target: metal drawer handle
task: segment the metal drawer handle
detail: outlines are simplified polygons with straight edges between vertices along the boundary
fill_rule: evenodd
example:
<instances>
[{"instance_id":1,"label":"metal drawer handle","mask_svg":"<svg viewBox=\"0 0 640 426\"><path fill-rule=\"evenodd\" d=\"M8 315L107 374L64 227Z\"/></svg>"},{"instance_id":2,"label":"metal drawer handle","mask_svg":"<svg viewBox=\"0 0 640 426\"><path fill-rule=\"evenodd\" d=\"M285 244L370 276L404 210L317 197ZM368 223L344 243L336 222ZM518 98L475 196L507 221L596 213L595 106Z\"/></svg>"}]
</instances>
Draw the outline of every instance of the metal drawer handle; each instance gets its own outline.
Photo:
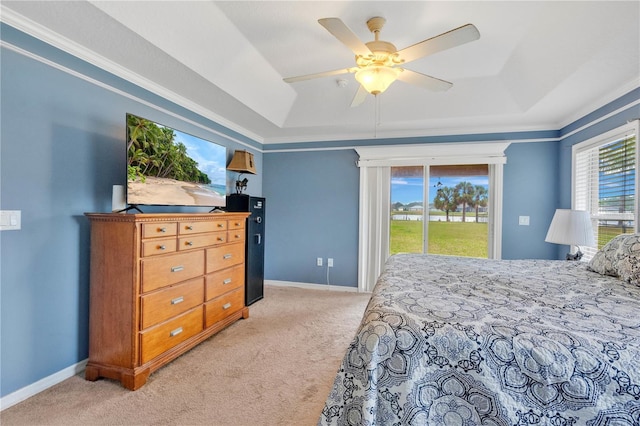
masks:
<instances>
[{"instance_id":1,"label":"metal drawer handle","mask_svg":"<svg viewBox=\"0 0 640 426\"><path fill-rule=\"evenodd\" d=\"M171 272L179 272L183 270L184 270L184 266L175 266L171 268Z\"/></svg>"},{"instance_id":2,"label":"metal drawer handle","mask_svg":"<svg viewBox=\"0 0 640 426\"><path fill-rule=\"evenodd\" d=\"M183 302L184 301L184 297L182 296L180 296L171 300L171 305L175 305Z\"/></svg>"},{"instance_id":3,"label":"metal drawer handle","mask_svg":"<svg viewBox=\"0 0 640 426\"><path fill-rule=\"evenodd\" d=\"M217 236L217 241L224 241L224 238L219 236L218 238Z\"/></svg>"},{"instance_id":4,"label":"metal drawer handle","mask_svg":"<svg viewBox=\"0 0 640 426\"><path fill-rule=\"evenodd\" d=\"M223 285L229 284L233 281L232 280L231 278L226 278L228 279L223 280Z\"/></svg>"},{"instance_id":5,"label":"metal drawer handle","mask_svg":"<svg viewBox=\"0 0 640 426\"><path fill-rule=\"evenodd\" d=\"M225 226L221 223L219 223L216 225L220 228L223 228Z\"/></svg>"},{"instance_id":6,"label":"metal drawer handle","mask_svg":"<svg viewBox=\"0 0 640 426\"><path fill-rule=\"evenodd\" d=\"M189 230L193 230L193 226L186 226L186 229Z\"/></svg>"},{"instance_id":7,"label":"metal drawer handle","mask_svg":"<svg viewBox=\"0 0 640 426\"><path fill-rule=\"evenodd\" d=\"M173 337L183 332L183 328L182 327L178 327L178 328L170 332L170 337Z\"/></svg>"},{"instance_id":8,"label":"metal drawer handle","mask_svg":"<svg viewBox=\"0 0 640 426\"><path fill-rule=\"evenodd\" d=\"M231 303L227 303L221 307L225 310L229 309L232 305Z\"/></svg>"},{"instance_id":9,"label":"metal drawer handle","mask_svg":"<svg viewBox=\"0 0 640 426\"><path fill-rule=\"evenodd\" d=\"M188 241L184 243L188 246L193 246L193 242L192 241Z\"/></svg>"},{"instance_id":10,"label":"metal drawer handle","mask_svg":"<svg viewBox=\"0 0 640 426\"><path fill-rule=\"evenodd\" d=\"M167 248L163 245L161 245L157 247L159 248L157 249L161 250L165 250Z\"/></svg>"},{"instance_id":11,"label":"metal drawer handle","mask_svg":"<svg viewBox=\"0 0 640 426\"><path fill-rule=\"evenodd\" d=\"M158 228L158 232L164 233L166 232L166 228L162 227L164 228Z\"/></svg>"},{"instance_id":12,"label":"metal drawer handle","mask_svg":"<svg viewBox=\"0 0 640 426\"><path fill-rule=\"evenodd\" d=\"M223 259L230 259L232 258L232 254L225 254L224 256L223 254Z\"/></svg>"}]
</instances>

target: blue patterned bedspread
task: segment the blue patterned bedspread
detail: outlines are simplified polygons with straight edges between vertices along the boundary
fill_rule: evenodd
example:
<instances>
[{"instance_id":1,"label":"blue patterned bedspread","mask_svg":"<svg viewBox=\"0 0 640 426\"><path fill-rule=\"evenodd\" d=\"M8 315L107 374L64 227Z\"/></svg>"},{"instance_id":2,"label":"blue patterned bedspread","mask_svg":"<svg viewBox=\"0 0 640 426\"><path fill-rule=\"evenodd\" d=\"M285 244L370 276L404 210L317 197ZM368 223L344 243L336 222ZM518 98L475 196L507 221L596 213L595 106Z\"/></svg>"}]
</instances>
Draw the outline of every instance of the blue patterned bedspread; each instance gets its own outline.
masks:
<instances>
[{"instance_id":1,"label":"blue patterned bedspread","mask_svg":"<svg viewBox=\"0 0 640 426\"><path fill-rule=\"evenodd\" d=\"M640 425L640 288L617 279L588 271L585 263L542 260L493 260L426 255L401 254L391 257L379 279L355 337L347 350L320 419L319 425L589 425Z\"/></svg>"}]
</instances>

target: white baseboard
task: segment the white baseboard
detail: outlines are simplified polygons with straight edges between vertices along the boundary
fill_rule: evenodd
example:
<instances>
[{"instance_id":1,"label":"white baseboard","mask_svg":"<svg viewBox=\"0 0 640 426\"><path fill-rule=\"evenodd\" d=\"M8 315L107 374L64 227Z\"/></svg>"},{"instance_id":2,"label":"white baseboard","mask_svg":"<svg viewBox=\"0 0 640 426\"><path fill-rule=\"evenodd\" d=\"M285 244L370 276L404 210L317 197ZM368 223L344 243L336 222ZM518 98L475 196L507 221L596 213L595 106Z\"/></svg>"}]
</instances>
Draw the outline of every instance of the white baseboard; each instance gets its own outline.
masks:
<instances>
[{"instance_id":1,"label":"white baseboard","mask_svg":"<svg viewBox=\"0 0 640 426\"><path fill-rule=\"evenodd\" d=\"M0 398L0 411L4 410L25 400L59 383L80 373L85 369L88 359L77 363L21 389L18 390L4 397ZM265 285L284 287L294 287L317 290L322 290L352 292L358 292L358 288L354 287L296 282L269 280L265 280Z\"/></svg>"},{"instance_id":2,"label":"white baseboard","mask_svg":"<svg viewBox=\"0 0 640 426\"><path fill-rule=\"evenodd\" d=\"M352 287L332 285L321 284L307 283L294 282L273 280L265 280L264 284L268 286L293 287L304 288L308 289L321 290L339 291L350 292L359 292L358 287Z\"/></svg>"},{"instance_id":3,"label":"white baseboard","mask_svg":"<svg viewBox=\"0 0 640 426\"><path fill-rule=\"evenodd\" d=\"M4 410L25 400L55 385L82 372L85 369L88 359L86 359L57 372L34 383L5 396L0 399L0 411Z\"/></svg>"}]
</instances>

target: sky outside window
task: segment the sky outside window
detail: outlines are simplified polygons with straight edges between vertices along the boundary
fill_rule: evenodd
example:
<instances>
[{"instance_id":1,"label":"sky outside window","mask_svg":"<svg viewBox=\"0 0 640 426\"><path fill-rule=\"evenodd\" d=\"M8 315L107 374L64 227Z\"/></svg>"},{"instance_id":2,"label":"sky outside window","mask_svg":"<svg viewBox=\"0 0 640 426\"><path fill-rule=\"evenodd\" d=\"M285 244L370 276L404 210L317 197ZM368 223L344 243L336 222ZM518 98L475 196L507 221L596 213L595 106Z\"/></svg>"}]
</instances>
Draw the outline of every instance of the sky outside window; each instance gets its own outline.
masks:
<instances>
[{"instance_id":1,"label":"sky outside window","mask_svg":"<svg viewBox=\"0 0 640 426\"><path fill-rule=\"evenodd\" d=\"M408 204L414 202L420 202L423 198L423 177L393 177L391 181L391 189L392 203L397 203ZM431 176L429 182L429 203L432 203L437 191L437 185L439 181L443 187L454 187L460 182L466 181L475 186L480 185L488 190L488 176L465 176L437 177Z\"/></svg>"}]
</instances>

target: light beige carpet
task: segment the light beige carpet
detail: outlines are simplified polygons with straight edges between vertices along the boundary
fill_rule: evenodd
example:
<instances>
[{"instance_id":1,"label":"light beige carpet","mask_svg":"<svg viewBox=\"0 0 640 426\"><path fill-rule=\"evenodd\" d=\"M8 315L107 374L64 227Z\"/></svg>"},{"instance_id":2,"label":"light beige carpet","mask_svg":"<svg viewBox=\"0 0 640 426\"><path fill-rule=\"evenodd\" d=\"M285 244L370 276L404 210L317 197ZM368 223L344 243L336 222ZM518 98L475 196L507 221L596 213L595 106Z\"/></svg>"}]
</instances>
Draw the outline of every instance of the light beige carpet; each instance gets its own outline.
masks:
<instances>
[{"instance_id":1,"label":"light beige carpet","mask_svg":"<svg viewBox=\"0 0 640 426\"><path fill-rule=\"evenodd\" d=\"M85 381L82 375L78 375L0 413L1 425L278 425L316 425L343 355L354 335L370 296L365 294L266 286L265 298L250 306L250 318L237 322L151 375L146 385L136 391L125 390L116 382L104 379L93 382Z\"/></svg>"}]
</instances>

